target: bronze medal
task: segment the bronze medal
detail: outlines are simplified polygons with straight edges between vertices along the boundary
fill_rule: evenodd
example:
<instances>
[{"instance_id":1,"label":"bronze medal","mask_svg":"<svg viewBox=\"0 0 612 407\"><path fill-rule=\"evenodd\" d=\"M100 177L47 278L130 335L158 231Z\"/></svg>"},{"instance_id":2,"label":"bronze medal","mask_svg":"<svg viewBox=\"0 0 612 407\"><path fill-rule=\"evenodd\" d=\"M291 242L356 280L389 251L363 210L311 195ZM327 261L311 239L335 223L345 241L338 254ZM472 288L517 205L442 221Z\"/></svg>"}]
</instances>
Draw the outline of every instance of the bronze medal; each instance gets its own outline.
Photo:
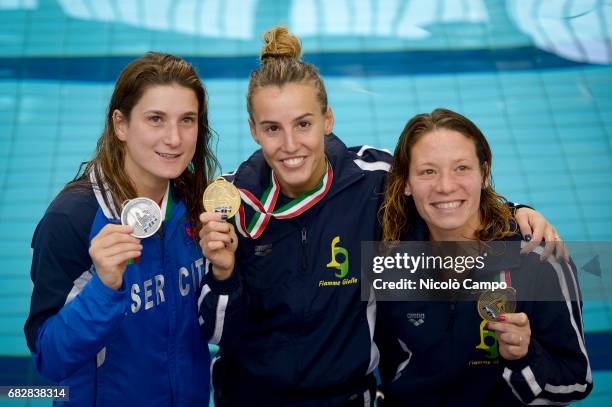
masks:
<instances>
[{"instance_id":1,"label":"bronze medal","mask_svg":"<svg viewBox=\"0 0 612 407\"><path fill-rule=\"evenodd\" d=\"M219 177L215 181L208 185L203 194L203 204L206 211L211 212L217 212L226 214L228 218L233 217L239 209L241 202L240 192L238 190L234 185L223 178Z\"/></svg>"},{"instance_id":2,"label":"bronze medal","mask_svg":"<svg viewBox=\"0 0 612 407\"><path fill-rule=\"evenodd\" d=\"M516 310L516 290L511 287L507 287L509 288L483 292L480 296L477 303L477 309L480 316L485 320L492 321L496 321L501 314L512 313Z\"/></svg>"}]
</instances>

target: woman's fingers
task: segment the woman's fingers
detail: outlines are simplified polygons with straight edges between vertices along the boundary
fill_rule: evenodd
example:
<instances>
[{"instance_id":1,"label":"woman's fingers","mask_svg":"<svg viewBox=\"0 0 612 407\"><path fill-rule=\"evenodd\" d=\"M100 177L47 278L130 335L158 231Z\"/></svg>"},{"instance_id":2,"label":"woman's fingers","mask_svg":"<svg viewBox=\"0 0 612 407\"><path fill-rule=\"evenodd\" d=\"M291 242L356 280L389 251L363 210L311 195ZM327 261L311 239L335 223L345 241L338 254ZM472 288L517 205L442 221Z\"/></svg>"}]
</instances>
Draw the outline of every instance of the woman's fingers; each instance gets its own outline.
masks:
<instances>
[{"instance_id":1,"label":"woman's fingers","mask_svg":"<svg viewBox=\"0 0 612 407\"><path fill-rule=\"evenodd\" d=\"M131 235L132 230L131 226L108 224L92 239L92 246L101 249L105 249L121 243L140 243L141 240Z\"/></svg>"},{"instance_id":2,"label":"woman's fingers","mask_svg":"<svg viewBox=\"0 0 612 407\"><path fill-rule=\"evenodd\" d=\"M504 322L489 322L487 328L496 332L499 345L500 353L505 359L518 359L524 357L528 351L530 341L531 333L528 316L524 313L508 313L499 318Z\"/></svg>"},{"instance_id":3,"label":"woman's fingers","mask_svg":"<svg viewBox=\"0 0 612 407\"><path fill-rule=\"evenodd\" d=\"M101 250L106 250L114 247L119 245L128 244L133 244L140 245L140 239L134 237L128 234L122 233L113 233L106 236L95 242L92 241L92 247L95 243L95 247Z\"/></svg>"},{"instance_id":4,"label":"woman's fingers","mask_svg":"<svg viewBox=\"0 0 612 407\"><path fill-rule=\"evenodd\" d=\"M512 332L508 332L506 333L502 333L498 336L498 340L510 346L522 346L526 338L525 338L519 333Z\"/></svg>"},{"instance_id":5,"label":"woman's fingers","mask_svg":"<svg viewBox=\"0 0 612 407\"><path fill-rule=\"evenodd\" d=\"M131 251L125 251L118 254L112 257L111 260L116 266L122 265L131 259L137 258L141 256L141 251L135 250Z\"/></svg>"},{"instance_id":6,"label":"woman's fingers","mask_svg":"<svg viewBox=\"0 0 612 407\"><path fill-rule=\"evenodd\" d=\"M517 326L527 326L529 325L529 321L528 317L525 313L521 312L522 313L509 313L503 314L504 319L507 324L513 324Z\"/></svg>"},{"instance_id":7,"label":"woman's fingers","mask_svg":"<svg viewBox=\"0 0 612 407\"><path fill-rule=\"evenodd\" d=\"M228 218L226 214L224 214L216 212L204 212L202 213L201 213L199 218L203 225L204 225L211 222L225 222Z\"/></svg>"},{"instance_id":8,"label":"woman's fingers","mask_svg":"<svg viewBox=\"0 0 612 407\"><path fill-rule=\"evenodd\" d=\"M124 225L109 224L102 228L92 241L89 251L91 257L99 272L109 272L131 258L140 257L143 248L139 239L130 235L132 227Z\"/></svg>"},{"instance_id":9,"label":"woman's fingers","mask_svg":"<svg viewBox=\"0 0 612 407\"><path fill-rule=\"evenodd\" d=\"M556 230L552 225L548 225L545 230L544 236L545 242L544 250L540 256L540 260L545 260L554 252L563 251L563 246L560 242L560 238Z\"/></svg>"},{"instance_id":10,"label":"woman's fingers","mask_svg":"<svg viewBox=\"0 0 612 407\"><path fill-rule=\"evenodd\" d=\"M209 241L205 243L207 251L208 252L214 252L219 250L224 249L227 247L225 242L221 241ZM211 255L212 257L214 253L209 253L209 254L205 256L210 260L212 261Z\"/></svg>"},{"instance_id":11,"label":"woman's fingers","mask_svg":"<svg viewBox=\"0 0 612 407\"><path fill-rule=\"evenodd\" d=\"M515 218L516 221L521 233L525 240L529 242L532 241L533 233L532 229L529 223L529 217L525 214L525 209L529 208L521 208L516 211Z\"/></svg>"},{"instance_id":12,"label":"woman's fingers","mask_svg":"<svg viewBox=\"0 0 612 407\"><path fill-rule=\"evenodd\" d=\"M115 256L121 253L130 251L131 252L142 252L143 246L138 243L127 242L129 243L119 243L112 246L104 250L102 254L107 257Z\"/></svg>"},{"instance_id":13,"label":"woman's fingers","mask_svg":"<svg viewBox=\"0 0 612 407\"><path fill-rule=\"evenodd\" d=\"M229 244L232 243L233 239L230 233L210 232L207 236L208 240L211 242L217 241Z\"/></svg>"},{"instance_id":14,"label":"woman's fingers","mask_svg":"<svg viewBox=\"0 0 612 407\"><path fill-rule=\"evenodd\" d=\"M544 237L546 241L545 249L541 256L542 260L554 253L555 258L559 260L562 258L569 262L569 252L567 246L556 230L552 225L550 225L546 230Z\"/></svg>"},{"instance_id":15,"label":"woman's fingers","mask_svg":"<svg viewBox=\"0 0 612 407\"><path fill-rule=\"evenodd\" d=\"M117 233L122 234L129 236L133 229L130 225L106 224L94 238L94 239L101 238Z\"/></svg>"},{"instance_id":16,"label":"woman's fingers","mask_svg":"<svg viewBox=\"0 0 612 407\"><path fill-rule=\"evenodd\" d=\"M214 232L225 233L230 233L230 232L232 228L231 224L225 221L210 221L205 224L203 224L203 228L204 233L210 233Z\"/></svg>"},{"instance_id":17,"label":"woman's fingers","mask_svg":"<svg viewBox=\"0 0 612 407\"><path fill-rule=\"evenodd\" d=\"M546 228L550 225L546 219L538 212L528 208L519 208L515 215L515 219L525 240L528 242L521 251L522 254L530 253L542 242Z\"/></svg>"}]
</instances>

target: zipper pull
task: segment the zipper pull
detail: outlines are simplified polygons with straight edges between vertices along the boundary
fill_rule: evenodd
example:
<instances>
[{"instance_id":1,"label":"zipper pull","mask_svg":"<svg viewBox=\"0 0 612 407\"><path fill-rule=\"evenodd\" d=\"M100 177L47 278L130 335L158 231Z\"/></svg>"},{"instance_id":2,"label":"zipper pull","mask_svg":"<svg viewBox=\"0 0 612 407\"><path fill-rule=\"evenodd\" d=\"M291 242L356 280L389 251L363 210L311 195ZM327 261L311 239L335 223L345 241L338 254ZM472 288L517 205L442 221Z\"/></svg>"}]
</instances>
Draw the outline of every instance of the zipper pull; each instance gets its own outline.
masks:
<instances>
[{"instance_id":1,"label":"zipper pull","mask_svg":"<svg viewBox=\"0 0 612 407\"><path fill-rule=\"evenodd\" d=\"M307 230L305 226L301 231L301 240L303 245L306 245L307 241Z\"/></svg>"}]
</instances>

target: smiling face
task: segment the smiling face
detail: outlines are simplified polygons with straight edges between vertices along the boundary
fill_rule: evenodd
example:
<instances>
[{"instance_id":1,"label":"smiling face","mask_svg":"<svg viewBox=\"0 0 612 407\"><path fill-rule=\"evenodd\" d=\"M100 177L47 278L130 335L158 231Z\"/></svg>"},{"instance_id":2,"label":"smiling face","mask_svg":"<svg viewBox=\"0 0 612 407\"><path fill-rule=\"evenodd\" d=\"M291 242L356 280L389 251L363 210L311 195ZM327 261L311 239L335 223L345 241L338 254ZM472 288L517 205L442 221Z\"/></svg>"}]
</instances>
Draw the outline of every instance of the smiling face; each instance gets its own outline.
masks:
<instances>
[{"instance_id":1,"label":"smiling face","mask_svg":"<svg viewBox=\"0 0 612 407\"><path fill-rule=\"evenodd\" d=\"M317 88L307 83L289 83L282 86L266 86L257 90L253 97L253 117L249 121L252 137L261 147L266 161L276 175L283 193L289 197L294 198L314 188L320 181L324 174L326 167L324 148L324 136L333 130L333 114L329 108L323 113L317 94Z\"/></svg>"},{"instance_id":2,"label":"smiling face","mask_svg":"<svg viewBox=\"0 0 612 407\"><path fill-rule=\"evenodd\" d=\"M165 189L168 180L176 178L187 168L195 153L198 130L198 103L194 90L178 85L157 85L147 88L130 113L129 121L118 109L112 114L117 137L124 143L125 153L124 168L141 196L147 195L145 191Z\"/></svg>"},{"instance_id":3,"label":"smiling face","mask_svg":"<svg viewBox=\"0 0 612 407\"><path fill-rule=\"evenodd\" d=\"M457 131L445 129L436 129L422 136L411 148L410 157L409 176L405 191L407 195L412 195L418 212L428 225L432 240L458 240L473 239L480 226L479 206L482 189L485 181L477 155L474 141Z\"/></svg>"}]
</instances>

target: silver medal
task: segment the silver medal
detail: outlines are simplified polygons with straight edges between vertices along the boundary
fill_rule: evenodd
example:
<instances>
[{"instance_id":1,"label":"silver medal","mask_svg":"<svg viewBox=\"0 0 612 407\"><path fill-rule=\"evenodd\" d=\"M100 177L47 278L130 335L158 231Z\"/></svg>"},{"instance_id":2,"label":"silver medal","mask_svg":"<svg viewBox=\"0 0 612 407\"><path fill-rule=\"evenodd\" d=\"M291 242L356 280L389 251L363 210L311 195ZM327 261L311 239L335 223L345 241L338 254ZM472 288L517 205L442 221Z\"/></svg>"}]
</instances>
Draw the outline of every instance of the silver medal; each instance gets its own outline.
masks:
<instances>
[{"instance_id":1,"label":"silver medal","mask_svg":"<svg viewBox=\"0 0 612 407\"><path fill-rule=\"evenodd\" d=\"M162 221L162 215L160 207L151 199L143 197L139 197L126 202L121 213L121 224L128 225L133 227L132 236L139 238L146 238L151 236L157 232L161 225Z\"/></svg>"}]
</instances>

